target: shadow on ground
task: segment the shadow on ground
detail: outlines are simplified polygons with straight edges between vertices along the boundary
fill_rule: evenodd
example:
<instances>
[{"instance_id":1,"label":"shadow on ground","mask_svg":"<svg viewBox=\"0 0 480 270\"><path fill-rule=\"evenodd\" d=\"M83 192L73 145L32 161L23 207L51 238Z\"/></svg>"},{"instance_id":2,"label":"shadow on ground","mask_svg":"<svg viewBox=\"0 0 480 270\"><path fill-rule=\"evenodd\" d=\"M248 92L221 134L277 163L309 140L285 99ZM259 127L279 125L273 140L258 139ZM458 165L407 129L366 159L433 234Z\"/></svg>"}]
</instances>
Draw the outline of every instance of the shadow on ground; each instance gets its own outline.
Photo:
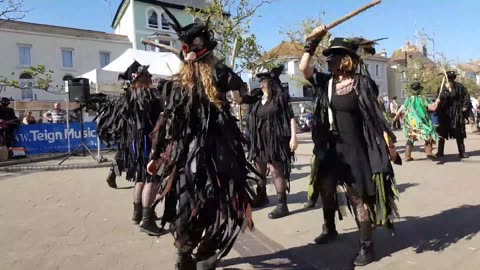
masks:
<instances>
[{"instance_id":1,"label":"shadow on ground","mask_svg":"<svg viewBox=\"0 0 480 270\"><path fill-rule=\"evenodd\" d=\"M424 217L406 217L403 221L396 223L396 236L392 236L382 229L377 229L374 237L377 259L382 259L402 250L411 249L418 254L429 251L439 252L455 244L462 239L470 240L480 231L480 205L464 205L457 208L447 210L432 216ZM270 254L260 254L256 256L228 259L222 262L222 266L226 269L236 269L235 265L248 263L256 269L334 269L338 270L353 269L350 262L356 254L358 247L358 232L342 233L337 241L324 247L312 244L283 250Z\"/></svg>"}]
</instances>

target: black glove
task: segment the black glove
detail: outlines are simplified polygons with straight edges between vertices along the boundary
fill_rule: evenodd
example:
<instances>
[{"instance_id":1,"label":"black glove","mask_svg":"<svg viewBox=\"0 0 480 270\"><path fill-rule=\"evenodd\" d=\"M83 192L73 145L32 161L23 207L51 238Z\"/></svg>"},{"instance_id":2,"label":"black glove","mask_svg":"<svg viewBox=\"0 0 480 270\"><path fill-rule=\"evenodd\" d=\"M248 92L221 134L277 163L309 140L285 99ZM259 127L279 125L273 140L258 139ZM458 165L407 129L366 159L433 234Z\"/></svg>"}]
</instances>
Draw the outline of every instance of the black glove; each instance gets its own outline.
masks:
<instances>
[{"instance_id":1,"label":"black glove","mask_svg":"<svg viewBox=\"0 0 480 270\"><path fill-rule=\"evenodd\" d=\"M317 48L321 40L317 39L311 39L307 41L304 47L304 51L312 56L314 55Z\"/></svg>"}]
</instances>

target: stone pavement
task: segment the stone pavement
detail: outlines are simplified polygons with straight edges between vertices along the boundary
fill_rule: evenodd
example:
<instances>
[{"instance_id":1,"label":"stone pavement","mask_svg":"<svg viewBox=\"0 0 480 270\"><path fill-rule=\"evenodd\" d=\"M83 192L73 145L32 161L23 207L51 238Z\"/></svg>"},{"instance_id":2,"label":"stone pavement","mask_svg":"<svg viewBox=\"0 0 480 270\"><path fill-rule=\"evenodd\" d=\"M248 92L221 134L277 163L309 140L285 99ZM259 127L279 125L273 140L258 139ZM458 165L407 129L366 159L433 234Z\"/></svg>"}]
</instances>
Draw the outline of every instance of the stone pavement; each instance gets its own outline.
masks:
<instances>
[{"instance_id":1,"label":"stone pavement","mask_svg":"<svg viewBox=\"0 0 480 270\"><path fill-rule=\"evenodd\" d=\"M132 205L131 200L132 192L130 184L122 179L117 181L121 188L114 190L107 187L104 181L108 168L78 170L35 172L0 173L0 251L0 261L3 269L173 269L175 254L170 235L157 238L144 235L130 221ZM401 217L396 224L397 236L390 236L382 227L375 231L375 245L378 261L360 269L480 269L480 197L478 193L480 186L478 174L480 159L480 136L470 134L466 144L472 158L458 162L456 155L456 145L454 141L447 141L446 156L441 162L426 161L418 150L414 154L419 160L395 167L400 195L399 205ZM254 212L256 231L252 233L248 232L240 236L233 250L221 264L222 269L352 269L350 262L357 250L358 234L351 214L337 222L340 235L338 241L328 246L317 246L312 244L312 239L319 234L322 222L321 207L306 212L302 208L306 195L312 146L307 135L302 133L294 170L292 174L291 193L288 198L291 216L273 221L266 216L274 208L275 196L273 187L269 187L271 205ZM400 139L397 145L402 150L405 140Z\"/></svg>"}]
</instances>

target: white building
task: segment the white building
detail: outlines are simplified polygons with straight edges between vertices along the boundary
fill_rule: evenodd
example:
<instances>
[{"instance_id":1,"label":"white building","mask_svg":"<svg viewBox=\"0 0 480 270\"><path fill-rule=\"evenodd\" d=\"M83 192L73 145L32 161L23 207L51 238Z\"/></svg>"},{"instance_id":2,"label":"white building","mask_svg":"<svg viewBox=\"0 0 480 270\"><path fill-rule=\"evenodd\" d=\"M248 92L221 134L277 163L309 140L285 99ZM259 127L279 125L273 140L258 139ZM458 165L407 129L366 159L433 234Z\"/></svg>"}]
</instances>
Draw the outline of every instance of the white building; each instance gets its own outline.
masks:
<instances>
[{"instance_id":1,"label":"white building","mask_svg":"<svg viewBox=\"0 0 480 270\"><path fill-rule=\"evenodd\" d=\"M292 100L303 100L311 98L311 90L305 85L305 81L302 73L299 69L300 60L304 53L304 49L302 44L290 42L282 42L282 43L267 53L262 59L268 59L272 58L285 65L284 75L283 73L280 77L281 82L282 81L284 88L288 88ZM372 78L377 84L379 88L380 94L388 95L388 78L387 74L388 60L384 55L373 55L365 58L364 61ZM251 74L246 75L249 80L250 89L252 89L260 87L259 80Z\"/></svg>"},{"instance_id":2,"label":"white building","mask_svg":"<svg viewBox=\"0 0 480 270\"><path fill-rule=\"evenodd\" d=\"M375 81L379 89L379 94L383 96L389 96L389 85L387 69L388 69L388 61L389 59L385 57L385 55L380 55L376 55L368 56L364 58L364 62L372 79Z\"/></svg>"},{"instance_id":3,"label":"white building","mask_svg":"<svg viewBox=\"0 0 480 270\"><path fill-rule=\"evenodd\" d=\"M163 49L155 48L148 45L146 47L141 41L146 39L172 47L180 48L180 44L178 40L175 32L170 25L170 19L160 6L161 5L167 8L177 19L182 26L192 23L194 21L194 17L186 13L187 7L196 10L204 8L208 5L208 0L165 0L161 1L153 0L122 0L117 10L111 26L115 30L115 34L126 35L132 44L134 49L143 49L155 51L167 51Z\"/></svg>"},{"instance_id":4,"label":"white building","mask_svg":"<svg viewBox=\"0 0 480 270\"><path fill-rule=\"evenodd\" d=\"M13 22L1 21L0 26L0 58L2 63L0 67L0 76L4 76L9 80L20 80L21 90L0 85L0 96L10 97L16 100L65 100L65 95L53 94L49 92L63 93L64 80L79 76L95 68L104 67L131 47L128 37L115 34L86 30L22 22ZM34 83L31 75L25 72L29 67L33 67L42 65L53 72L53 82L48 92L32 88Z\"/></svg>"}]
</instances>

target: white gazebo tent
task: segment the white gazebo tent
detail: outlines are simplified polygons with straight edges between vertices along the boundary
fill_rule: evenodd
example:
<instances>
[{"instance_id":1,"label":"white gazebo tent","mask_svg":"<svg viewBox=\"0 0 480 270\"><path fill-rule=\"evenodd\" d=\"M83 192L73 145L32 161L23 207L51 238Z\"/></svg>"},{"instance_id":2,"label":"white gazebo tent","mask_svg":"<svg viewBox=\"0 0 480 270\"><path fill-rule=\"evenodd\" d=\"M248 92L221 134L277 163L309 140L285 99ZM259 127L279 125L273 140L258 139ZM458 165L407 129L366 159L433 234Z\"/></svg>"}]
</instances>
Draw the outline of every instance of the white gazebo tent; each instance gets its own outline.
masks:
<instances>
[{"instance_id":1,"label":"white gazebo tent","mask_svg":"<svg viewBox=\"0 0 480 270\"><path fill-rule=\"evenodd\" d=\"M149 71L155 84L161 79L173 76L180 71L181 61L176 54L169 52L154 52L131 49L128 50L108 65L101 69L95 69L79 77L88 78L90 81L92 90L96 92L118 92L121 88L122 82L118 82L118 75L122 73L135 61L136 61L143 65L149 65Z\"/></svg>"},{"instance_id":2,"label":"white gazebo tent","mask_svg":"<svg viewBox=\"0 0 480 270\"><path fill-rule=\"evenodd\" d=\"M91 92L99 93L100 92L120 92L122 89L123 82L118 80L118 75L122 73L135 61L139 62L142 65L149 65L148 71L152 74L152 78L155 85L161 79L167 78L179 73L181 65L181 61L176 54L169 52L152 52L140 50L128 49L127 51L108 65L101 69L95 69L79 77L90 79ZM97 151L98 158L100 161L100 143L97 139L98 146Z\"/></svg>"}]
</instances>

